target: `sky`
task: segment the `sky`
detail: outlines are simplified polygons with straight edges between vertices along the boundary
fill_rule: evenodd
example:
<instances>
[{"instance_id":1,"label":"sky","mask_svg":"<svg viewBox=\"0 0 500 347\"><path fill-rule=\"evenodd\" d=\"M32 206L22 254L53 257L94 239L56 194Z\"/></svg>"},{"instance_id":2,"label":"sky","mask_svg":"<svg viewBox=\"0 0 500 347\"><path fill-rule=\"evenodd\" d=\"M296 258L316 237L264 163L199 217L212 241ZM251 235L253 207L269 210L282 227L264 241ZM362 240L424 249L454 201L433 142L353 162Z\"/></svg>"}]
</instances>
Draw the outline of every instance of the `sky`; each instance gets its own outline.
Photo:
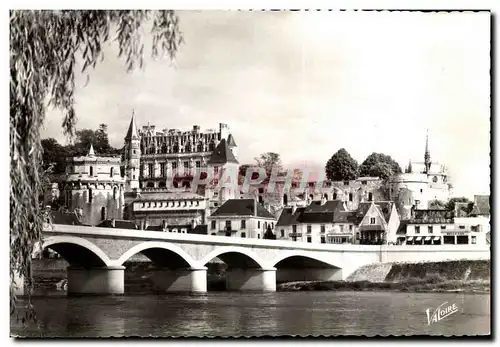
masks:
<instances>
[{"instance_id":1,"label":"sky","mask_svg":"<svg viewBox=\"0 0 500 347\"><path fill-rule=\"evenodd\" d=\"M490 193L490 13L352 12L270 12L180 11L180 24L185 40L174 62L146 58L144 69L126 73L124 62L117 59L117 48L111 44L104 47L105 58L91 74L87 85L85 76L78 76L76 98L77 127L97 129L100 123L107 123L111 145L121 147L134 109L138 126L153 124L160 128L191 129L195 123L203 129L218 128L219 122L228 124L237 144L240 164L253 163L253 158L264 152L278 152L286 166L324 167L327 160L340 148L345 148L360 164L372 151L391 155L404 168L410 160L423 160L427 128L432 159L449 167L456 197ZM61 127L62 117L58 111L50 110L42 135L66 143ZM147 55L151 38L145 33Z\"/></svg>"}]
</instances>

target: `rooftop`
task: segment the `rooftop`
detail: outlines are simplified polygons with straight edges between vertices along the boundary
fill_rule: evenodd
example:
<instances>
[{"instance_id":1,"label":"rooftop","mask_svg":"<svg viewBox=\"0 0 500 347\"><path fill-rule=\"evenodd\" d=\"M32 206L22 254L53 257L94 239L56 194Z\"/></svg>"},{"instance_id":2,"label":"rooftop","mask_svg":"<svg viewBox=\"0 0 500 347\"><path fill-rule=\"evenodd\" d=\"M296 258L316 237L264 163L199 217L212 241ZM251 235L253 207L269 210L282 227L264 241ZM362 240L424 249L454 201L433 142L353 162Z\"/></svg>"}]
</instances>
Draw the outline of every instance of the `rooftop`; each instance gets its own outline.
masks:
<instances>
[{"instance_id":1,"label":"rooftop","mask_svg":"<svg viewBox=\"0 0 500 347\"><path fill-rule=\"evenodd\" d=\"M229 147L227 141L223 138L218 145L214 150L210 158L207 163L210 164L217 164L234 163L238 163L238 162L233 153Z\"/></svg>"},{"instance_id":2,"label":"rooftop","mask_svg":"<svg viewBox=\"0 0 500 347\"><path fill-rule=\"evenodd\" d=\"M257 217L274 219L275 217L260 204L256 200L252 199L230 199L221 205L211 216L217 217L220 216L254 216L254 209L256 203L257 205Z\"/></svg>"}]
</instances>

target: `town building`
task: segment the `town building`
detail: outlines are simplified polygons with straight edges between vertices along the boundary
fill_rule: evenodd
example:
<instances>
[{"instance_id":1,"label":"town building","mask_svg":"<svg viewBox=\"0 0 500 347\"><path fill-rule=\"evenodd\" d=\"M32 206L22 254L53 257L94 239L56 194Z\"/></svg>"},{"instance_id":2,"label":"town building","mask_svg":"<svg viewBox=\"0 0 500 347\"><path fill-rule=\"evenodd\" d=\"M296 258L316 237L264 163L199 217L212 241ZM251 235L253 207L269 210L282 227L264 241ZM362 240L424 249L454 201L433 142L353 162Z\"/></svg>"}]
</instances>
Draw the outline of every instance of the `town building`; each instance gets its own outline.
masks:
<instances>
[{"instance_id":1,"label":"town building","mask_svg":"<svg viewBox=\"0 0 500 347\"><path fill-rule=\"evenodd\" d=\"M359 204L357 209L353 211L348 210L346 202L338 200L328 200L324 197L319 201L312 201L305 207L296 207L284 208L276 226L278 239L312 243L324 243L341 244L345 243L356 244L381 244L395 241L396 235L399 225L399 218L394 202L363 202Z\"/></svg>"},{"instance_id":2,"label":"town building","mask_svg":"<svg viewBox=\"0 0 500 347\"><path fill-rule=\"evenodd\" d=\"M475 196L475 201L471 210L465 217L458 207L454 211L444 210L424 210L412 209L412 218L403 221L402 226L398 232L398 244L416 245L467 244L486 244L489 242L490 228L489 196Z\"/></svg>"},{"instance_id":3,"label":"town building","mask_svg":"<svg viewBox=\"0 0 500 347\"><path fill-rule=\"evenodd\" d=\"M95 225L103 220L112 218L121 219L123 215L124 206L125 178L121 176L120 170L121 158L118 156L97 156L94 151L93 147L91 144L88 155L71 158L68 163L66 170L65 181L63 185L63 192L66 206L71 211L77 211L83 224Z\"/></svg>"},{"instance_id":4,"label":"town building","mask_svg":"<svg viewBox=\"0 0 500 347\"><path fill-rule=\"evenodd\" d=\"M269 230L274 234L276 222L276 218L268 211L255 199L229 199L222 204L217 210L208 217L208 231L211 235L248 238L263 238Z\"/></svg>"},{"instance_id":5,"label":"town building","mask_svg":"<svg viewBox=\"0 0 500 347\"><path fill-rule=\"evenodd\" d=\"M130 220L134 221L142 229L147 229L147 226L172 225L187 225L194 221L198 224L205 224L209 211L208 200L204 196L186 191L177 193L165 191L146 191L138 194L138 196L131 204Z\"/></svg>"}]
</instances>

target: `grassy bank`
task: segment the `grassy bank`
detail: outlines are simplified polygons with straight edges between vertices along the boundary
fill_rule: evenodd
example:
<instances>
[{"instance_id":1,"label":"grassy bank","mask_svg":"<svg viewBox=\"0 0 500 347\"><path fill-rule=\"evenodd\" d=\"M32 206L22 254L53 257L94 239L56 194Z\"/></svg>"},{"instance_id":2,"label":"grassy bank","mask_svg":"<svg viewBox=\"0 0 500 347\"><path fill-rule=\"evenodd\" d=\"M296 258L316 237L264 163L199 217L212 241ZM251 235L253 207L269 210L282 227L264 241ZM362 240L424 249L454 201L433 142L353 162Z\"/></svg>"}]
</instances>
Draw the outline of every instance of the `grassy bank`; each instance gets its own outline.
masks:
<instances>
[{"instance_id":1,"label":"grassy bank","mask_svg":"<svg viewBox=\"0 0 500 347\"><path fill-rule=\"evenodd\" d=\"M277 291L388 291L411 292L453 292L476 293L490 293L490 281L480 280L461 281L459 280L448 280L440 282L435 282L428 280L409 280L401 282L380 282L358 281L354 282L338 281L310 281L282 283L277 286Z\"/></svg>"},{"instance_id":2,"label":"grassy bank","mask_svg":"<svg viewBox=\"0 0 500 347\"><path fill-rule=\"evenodd\" d=\"M458 261L382 264L373 264L357 270L358 276L349 276L354 280L348 281L311 281L291 282L279 284L277 288L280 291L377 291L426 292L453 292L476 293L490 293L490 261L482 260L464 260ZM375 278L379 281L360 280L360 278ZM380 275L382 267L385 274L381 279ZM377 276L371 276L377 272Z\"/></svg>"}]
</instances>

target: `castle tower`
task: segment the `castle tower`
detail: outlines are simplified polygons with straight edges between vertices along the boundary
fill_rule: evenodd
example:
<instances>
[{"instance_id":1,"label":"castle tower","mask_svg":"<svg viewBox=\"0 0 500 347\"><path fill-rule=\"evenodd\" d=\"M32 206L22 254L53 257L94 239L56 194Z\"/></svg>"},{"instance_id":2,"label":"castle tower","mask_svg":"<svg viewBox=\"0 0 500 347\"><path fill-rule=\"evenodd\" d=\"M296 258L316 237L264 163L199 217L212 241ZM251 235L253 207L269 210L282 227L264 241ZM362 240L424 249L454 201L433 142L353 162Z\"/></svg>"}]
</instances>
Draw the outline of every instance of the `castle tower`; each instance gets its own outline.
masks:
<instances>
[{"instance_id":1,"label":"castle tower","mask_svg":"<svg viewBox=\"0 0 500 347\"><path fill-rule=\"evenodd\" d=\"M74 157L68 162L66 178L64 184L64 194L66 207L71 211L79 211L83 224L96 225L101 221L105 219L122 219L124 202L125 179L120 174L120 169L121 159L119 156L109 157L101 157L95 153L92 144L86 156Z\"/></svg>"},{"instance_id":2,"label":"castle tower","mask_svg":"<svg viewBox=\"0 0 500 347\"><path fill-rule=\"evenodd\" d=\"M127 134L125 138L125 165L126 187L127 192L128 191L140 188L139 187L139 173L141 152L140 149L140 137L138 133L137 128L135 121L135 114L133 111L131 120Z\"/></svg>"},{"instance_id":3,"label":"castle tower","mask_svg":"<svg viewBox=\"0 0 500 347\"><path fill-rule=\"evenodd\" d=\"M425 172L423 173L428 174L430 171L431 164L431 160L430 153L428 143L428 132L427 130L426 141L425 151L424 158Z\"/></svg>"}]
</instances>

